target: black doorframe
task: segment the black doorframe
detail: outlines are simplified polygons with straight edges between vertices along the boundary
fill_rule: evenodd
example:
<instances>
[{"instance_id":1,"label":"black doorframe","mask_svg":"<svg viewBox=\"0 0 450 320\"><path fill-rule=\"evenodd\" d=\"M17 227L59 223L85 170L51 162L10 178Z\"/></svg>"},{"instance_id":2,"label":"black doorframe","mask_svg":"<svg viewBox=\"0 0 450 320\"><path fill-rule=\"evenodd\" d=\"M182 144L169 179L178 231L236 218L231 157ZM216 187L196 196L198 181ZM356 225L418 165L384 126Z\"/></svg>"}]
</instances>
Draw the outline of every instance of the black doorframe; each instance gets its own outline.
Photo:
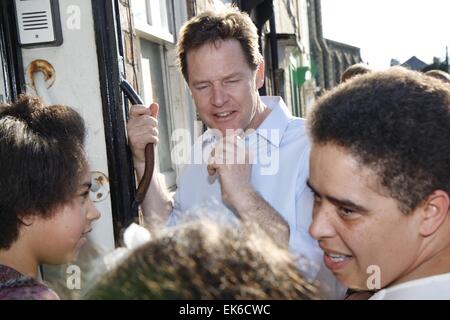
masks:
<instances>
[{"instance_id":1,"label":"black doorframe","mask_svg":"<svg viewBox=\"0 0 450 320\"><path fill-rule=\"evenodd\" d=\"M119 64L123 64L123 49L120 23L119 0L94 0L92 4L99 70L105 132L110 186L114 233L117 245L123 227L138 216L137 211L132 212L131 206L134 195L135 185L134 172L131 154L127 141L126 130L126 120L128 116L128 106L119 87L122 77Z\"/></svg>"},{"instance_id":2,"label":"black doorframe","mask_svg":"<svg viewBox=\"0 0 450 320\"><path fill-rule=\"evenodd\" d=\"M2 70L4 77L6 86L6 99L9 101L15 100L19 94L25 92L25 79L23 67L21 48L19 44L14 0L2 0L0 3L0 44L1 56L3 60L4 69Z\"/></svg>"}]
</instances>

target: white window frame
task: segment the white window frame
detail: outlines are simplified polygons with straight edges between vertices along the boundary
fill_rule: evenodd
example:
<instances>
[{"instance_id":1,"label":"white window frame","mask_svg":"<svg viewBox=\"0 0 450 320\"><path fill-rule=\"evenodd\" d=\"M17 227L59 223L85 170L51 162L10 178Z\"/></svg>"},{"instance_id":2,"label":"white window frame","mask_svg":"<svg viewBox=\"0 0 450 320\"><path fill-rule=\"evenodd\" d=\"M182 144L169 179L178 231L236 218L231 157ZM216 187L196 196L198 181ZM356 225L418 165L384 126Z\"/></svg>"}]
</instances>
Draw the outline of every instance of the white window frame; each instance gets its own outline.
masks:
<instances>
[{"instance_id":1,"label":"white window frame","mask_svg":"<svg viewBox=\"0 0 450 320\"><path fill-rule=\"evenodd\" d=\"M166 6L166 0L132 0L132 12L133 12L135 28L138 32L139 36L149 39L153 38L174 44L175 38L171 30L171 25L172 21L170 19L173 15L172 8ZM165 13L163 19L166 21L161 21L161 9L162 7Z\"/></svg>"},{"instance_id":2,"label":"white window frame","mask_svg":"<svg viewBox=\"0 0 450 320\"><path fill-rule=\"evenodd\" d=\"M159 48L159 57L162 68L162 81L164 89L164 93L165 106L160 106L165 108L166 116L167 117L166 121L169 137L169 142L168 140L169 148L169 153L173 150L173 143L171 140L171 134L174 128L173 119L171 111L171 100L169 95L168 80L168 73L165 52L165 46L155 43ZM176 180L176 175L175 166L171 158L171 169L160 173L165 177L166 185L170 188L175 186ZM147 105L151 103L152 97L149 97L147 93L145 93L145 86L144 89L144 101ZM159 162L158 149L156 149L155 160L155 165L160 168ZM145 73L144 70L141 74L141 83L145 83L152 79L145 79ZM142 37L141 41L146 41L153 42ZM142 62L142 52L141 54L141 64ZM172 155L169 154L169 158Z\"/></svg>"},{"instance_id":3,"label":"white window frame","mask_svg":"<svg viewBox=\"0 0 450 320\"><path fill-rule=\"evenodd\" d=\"M138 37L138 41L148 41L159 45L159 57L162 70L162 80L164 88L164 98L166 105L160 107L165 107L167 119L167 125L169 136L169 153L173 148L173 143L170 136L175 126L173 122L172 110L172 104L169 93L169 88L168 67L166 59L166 50L170 49L174 49L174 37L170 30L173 26L173 12L171 6L166 7L166 0L132 0L131 5L136 32ZM176 167L171 158L171 169L160 173L165 177L165 182L168 188L174 188L176 185ZM144 79L145 75L144 67L142 64L142 51L140 56L142 69L140 78L142 84L146 83L149 79ZM155 160L155 165L160 168L158 149L156 149ZM152 97L147 96L144 89L144 100L146 104L151 103ZM161 22L161 5L164 5L164 14L166 21Z\"/></svg>"}]
</instances>

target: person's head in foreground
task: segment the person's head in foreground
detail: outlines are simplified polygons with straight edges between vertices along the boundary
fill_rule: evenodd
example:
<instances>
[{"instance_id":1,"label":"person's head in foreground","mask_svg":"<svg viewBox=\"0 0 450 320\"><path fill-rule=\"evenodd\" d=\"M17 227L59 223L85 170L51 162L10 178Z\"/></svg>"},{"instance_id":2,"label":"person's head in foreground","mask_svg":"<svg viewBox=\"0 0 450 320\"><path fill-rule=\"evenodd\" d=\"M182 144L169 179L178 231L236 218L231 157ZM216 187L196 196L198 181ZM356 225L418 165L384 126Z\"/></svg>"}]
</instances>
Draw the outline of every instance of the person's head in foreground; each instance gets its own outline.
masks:
<instances>
[{"instance_id":1,"label":"person's head in foreground","mask_svg":"<svg viewBox=\"0 0 450 320\"><path fill-rule=\"evenodd\" d=\"M12 280L25 277L22 285L37 278L39 264L63 264L75 258L80 248L86 241L87 234L92 228L91 223L100 216L89 197L91 181L89 169L83 148L85 133L84 121L76 111L66 106L60 105L45 106L38 98L24 95L14 103L0 106L0 199L0 298L8 298L9 292L17 298L33 298L33 289L23 291L17 295L14 291L19 285ZM5 283L9 280L14 285L10 288Z\"/></svg>"},{"instance_id":2,"label":"person's head in foreground","mask_svg":"<svg viewBox=\"0 0 450 320\"><path fill-rule=\"evenodd\" d=\"M360 75L372 72L372 69L367 65L363 63L358 63L348 67L342 74L341 77L341 83L342 83L358 75Z\"/></svg>"},{"instance_id":3,"label":"person's head in foreground","mask_svg":"<svg viewBox=\"0 0 450 320\"><path fill-rule=\"evenodd\" d=\"M233 7L227 6L219 10L204 12L190 20L182 27L177 45L177 54L179 67L190 89L200 117L207 126L221 131L224 136L227 129L233 130L240 129L244 130L257 128L263 121L269 110L260 104L258 89L264 84L264 60L259 50L257 29L248 15Z\"/></svg>"},{"instance_id":4,"label":"person's head in foreground","mask_svg":"<svg viewBox=\"0 0 450 320\"><path fill-rule=\"evenodd\" d=\"M380 287L384 288L408 281L450 272L450 229L449 206L450 182L450 91L448 86L440 81L419 73L399 68L393 68L383 72L374 72L344 84L329 92L318 101L309 120L310 132L312 140L311 163L309 183L315 194L313 222L310 228L311 235L318 240L324 252L324 262L343 285L358 290L368 290L368 278L377 270L381 271Z\"/></svg>"},{"instance_id":5,"label":"person's head in foreground","mask_svg":"<svg viewBox=\"0 0 450 320\"><path fill-rule=\"evenodd\" d=\"M295 264L287 252L276 245L264 234L254 232L242 227L237 228L225 227L207 221L184 224L159 236L131 253L129 257L114 270L102 278L86 296L90 299L287 299L319 299L320 293L316 286L306 281L299 272Z\"/></svg>"}]
</instances>

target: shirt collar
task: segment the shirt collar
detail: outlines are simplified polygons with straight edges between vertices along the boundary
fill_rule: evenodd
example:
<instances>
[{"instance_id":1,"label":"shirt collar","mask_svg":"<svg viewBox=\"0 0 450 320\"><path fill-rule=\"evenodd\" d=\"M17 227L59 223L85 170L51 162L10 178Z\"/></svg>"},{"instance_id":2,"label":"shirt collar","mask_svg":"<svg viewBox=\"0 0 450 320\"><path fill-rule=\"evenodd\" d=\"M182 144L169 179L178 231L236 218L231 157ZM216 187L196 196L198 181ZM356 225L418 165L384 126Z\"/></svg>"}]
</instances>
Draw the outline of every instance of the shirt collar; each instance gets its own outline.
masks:
<instances>
[{"instance_id":1,"label":"shirt collar","mask_svg":"<svg viewBox=\"0 0 450 320\"><path fill-rule=\"evenodd\" d=\"M267 117L255 131L255 132L247 136L249 140L255 134L263 138L276 147L279 147L280 142L289 122L292 117L284 102L281 97L269 96L264 96L259 98L265 106L271 109L271 111ZM207 144L215 141L217 137L214 134L214 130L208 128L203 135L203 144ZM279 130L277 134L271 130Z\"/></svg>"},{"instance_id":2,"label":"shirt collar","mask_svg":"<svg viewBox=\"0 0 450 320\"><path fill-rule=\"evenodd\" d=\"M262 103L272 110L267 117L262 123L256 130L256 134L262 137L276 147L279 147L280 142L285 131L287 127L291 117L290 113L281 97L269 96L262 96L261 99ZM271 131L273 130L278 130L278 134Z\"/></svg>"}]
</instances>

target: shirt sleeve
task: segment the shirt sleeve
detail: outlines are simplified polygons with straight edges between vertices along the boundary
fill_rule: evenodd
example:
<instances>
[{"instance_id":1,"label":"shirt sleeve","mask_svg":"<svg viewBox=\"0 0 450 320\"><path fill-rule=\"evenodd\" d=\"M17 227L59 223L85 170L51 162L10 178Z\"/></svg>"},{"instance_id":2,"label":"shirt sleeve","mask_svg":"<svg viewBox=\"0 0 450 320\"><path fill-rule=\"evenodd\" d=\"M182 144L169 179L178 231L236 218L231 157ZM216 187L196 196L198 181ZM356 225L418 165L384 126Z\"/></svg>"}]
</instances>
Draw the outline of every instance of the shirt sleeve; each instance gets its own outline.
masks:
<instances>
[{"instance_id":1,"label":"shirt sleeve","mask_svg":"<svg viewBox=\"0 0 450 320\"><path fill-rule=\"evenodd\" d=\"M44 285L38 284L34 284L27 286L22 286L5 289L0 293L0 300L59 300L58 296L55 292Z\"/></svg>"},{"instance_id":2,"label":"shirt sleeve","mask_svg":"<svg viewBox=\"0 0 450 320\"><path fill-rule=\"evenodd\" d=\"M181 193L182 191L180 187L180 180L182 179L177 179L177 186L178 186L173 199L173 207L165 226L169 228L174 226L178 224L179 218L181 214L182 210L181 203Z\"/></svg>"}]
</instances>

